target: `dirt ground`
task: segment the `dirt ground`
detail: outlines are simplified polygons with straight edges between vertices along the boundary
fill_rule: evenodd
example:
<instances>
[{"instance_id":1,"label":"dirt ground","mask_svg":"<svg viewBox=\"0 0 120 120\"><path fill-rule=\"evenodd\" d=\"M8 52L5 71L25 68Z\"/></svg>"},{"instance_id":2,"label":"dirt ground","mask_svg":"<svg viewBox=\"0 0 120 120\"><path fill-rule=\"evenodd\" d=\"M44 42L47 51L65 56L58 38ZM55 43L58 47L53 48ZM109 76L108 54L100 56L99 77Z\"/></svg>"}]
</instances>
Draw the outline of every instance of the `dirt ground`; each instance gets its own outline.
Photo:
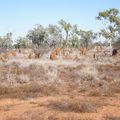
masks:
<instances>
[{"instance_id":1,"label":"dirt ground","mask_svg":"<svg viewBox=\"0 0 120 120\"><path fill-rule=\"evenodd\" d=\"M73 95L72 97L68 95L56 96L41 97L28 99L29 100L10 99L1 99L0 102L0 120L34 120L32 119L39 120L62 120L105 120L120 120L120 94L117 95L113 97L91 97L81 94L79 95ZM71 100L75 101L75 99L80 100L78 101L88 100L89 103L91 101L97 104L96 105L95 107L97 107L95 111L88 113L90 112L81 112L68 109L69 110L65 110L65 105L62 109L60 106L49 107L49 103L50 105L58 102L58 100L64 101L68 102L67 101ZM50 102L52 101L53 103ZM94 108L89 108L92 109ZM107 118L108 117L110 118Z\"/></svg>"}]
</instances>

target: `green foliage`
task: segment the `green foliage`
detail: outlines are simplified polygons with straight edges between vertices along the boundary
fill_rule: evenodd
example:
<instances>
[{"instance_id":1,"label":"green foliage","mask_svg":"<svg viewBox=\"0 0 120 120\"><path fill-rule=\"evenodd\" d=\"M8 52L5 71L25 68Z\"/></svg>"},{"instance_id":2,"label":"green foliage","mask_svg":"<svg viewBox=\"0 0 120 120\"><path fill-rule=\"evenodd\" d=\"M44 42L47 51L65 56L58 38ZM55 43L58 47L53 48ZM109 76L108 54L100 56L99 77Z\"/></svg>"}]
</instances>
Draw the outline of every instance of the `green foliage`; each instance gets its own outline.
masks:
<instances>
[{"instance_id":1,"label":"green foliage","mask_svg":"<svg viewBox=\"0 0 120 120\"><path fill-rule=\"evenodd\" d=\"M80 35L79 34L80 30L79 30L77 25L73 25L71 33L70 42L71 47L75 47L76 48L80 47Z\"/></svg>"},{"instance_id":2,"label":"green foliage","mask_svg":"<svg viewBox=\"0 0 120 120\"><path fill-rule=\"evenodd\" d=\"M68 40L69 33L72 27L70 23L68 23L62 19L58 22L62 29L65 31L66 35L65 39Z\"/></svg>"},{"instance_id":3,"label":"green foliage","mask_svg":"<svg viewBox=\"0 0 120 120\"><path fill-rule=\"evenodd\" d=\"M16 49L17 48L30 48L32 45L30 41L25 37L20 37L16 40L16 44L14 45Z\"/></svg>"},{"instance_id":4,"label":"green foliage","mask_svg":"<svg viewBox=\"0 0 120 120\"><path fill-rule=\"evenodd\" d=\"M73 36L72 37L71 42L71 46L75 48L78 48L79 46L79 40L77 36L75 35Z\"/></svg>"},{"instance_id":5,"label":"green foliage","mask_svg":"<svg viewBox=\"0 0 120 120\"><path fill-rule=\"evenodd\" d=\"M50 45L48 46L55 47L61 44L62 36L61 29L56 25L49 25L47 29L46 30L48 35L47 39L47 43Z\"/></svg>"},{"instance_id":6,"label":"green foliage","mask_svg":"<svg viewBox=\"0 0 120 120\"><path fill-rule=\"evenodd\" d=\"M113 43L116 39L118 34L118 30L120 26L120 22L119 11L118 9L112 8L113 9L109 9L105 11L101 12L99 12L99 14L97 18L98 20L103 21L103 22L105 26L105 28L101 30L100 34L106 39L112 41Z\"/></svg>"},{"instance_id":7,"label":"green foliage","mask_svg":"<svg viewBox=\"0 0 120 120\"><path fill-rule=\"evenodd\" d=\"M12 42L13 44L12 37L12 33L7 33L5 36L1 37L0 38L0 47L10 49L8 48L12 48Z\"/></svg>"},{"instance_id":8,"label":"green foliage","mask_svg":"<svg viewBox=\"0 0 120 120\"><path fill-rule=\"evenodd\" d=\"M47 35L45 28L41 25L37 25L34 29L29 31L27 35L28 39L33 41L32 42L32 43L38 45L39 46L45 43L45 39Z\"/></svg>"},{"instance_id":9,"label":"green foliage","mask_svg":"<svg viewBox=\"0 0 120 120\"><path fill-rule=\"evenodd\" d=\"M80 44L82 47L86 47L87 48L91 46L93 41L96 37L96 33L95 35L92 31L85 31L81 30L80 33L79 33L81 38L80 39Z\"/></svg>"}]
</instances>

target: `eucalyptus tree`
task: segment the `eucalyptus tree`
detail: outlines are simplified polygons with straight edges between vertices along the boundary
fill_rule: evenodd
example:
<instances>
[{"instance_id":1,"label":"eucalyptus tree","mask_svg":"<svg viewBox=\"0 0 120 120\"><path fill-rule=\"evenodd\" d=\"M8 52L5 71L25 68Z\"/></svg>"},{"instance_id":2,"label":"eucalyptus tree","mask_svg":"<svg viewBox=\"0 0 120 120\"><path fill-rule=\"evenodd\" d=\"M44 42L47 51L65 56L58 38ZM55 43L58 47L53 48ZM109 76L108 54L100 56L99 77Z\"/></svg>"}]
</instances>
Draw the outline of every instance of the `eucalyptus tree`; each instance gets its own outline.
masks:
<instances>
[{"instance_id":1,"label":"eucalyptus tree","mask_svg":"<svg viewBox=\"0 0 120 120\"><path fill-rule=\"evenodd\" d=\"M65 40L68 41L69 33L72 27L70 23L68 23L62 19L58 22L61 27L65 32Z\"/></svg>"},{"instance_id":2,"label":"eucalyptus tree","mask_svg":"<svg viewBox=\"0 0 120 120\"><path fill-rule=\"evenodd\" d=\"M114 43L113 45L116 49L120 49L120 30L119 28L117 39Z\"/></svg>"},{"instance_id":3,"label":"eucalyptus tree","mask_svg":"<svg viewBox=\"0 0 120 120\"><path fill-rule=\"evenodd\" d=\"M45 42L47 36L46 29L41 25L37 25L32 29L34 30L30 30L27 35L27 38L32 41L33 44L40 46L46 43Z\"/></svg>"},{"instance_id":4,"label":"eucalyptus tree","mask_svg":"<svg viewBox=\"0 0 120 120\"><path fill-rule=\"evenodd\" d=\"M80 39L79 30L77 25L73 25L72 28L70 38L70 43L72 47L76 47L76 48L80 47Z\"/></svg>"},{"instance_id":5,"label":"eucalyptus tree","mask_svg":"<svg viewBox=\"0 0 120 120\"><path fill-rule=\"evenodd\" d=\"M101 12L100 11L97 17L98 20L102 21L105 27L104 28L103 30L102 28L100 34L106 39L110 41L110 47L112 47L112 43L114 43L114 41L115 41L118 34L118 32L120 28L120 23L119 10L114 8L111 8L105 11Z\"/></svg>"},{"instance_id":6,"label":"eucalyptus tree","mask_svg":"<svg viewBox=\"0 0 120 120\"><path fill-rule=\"evenodd\" d=\"M50 47L55 47L60 45L62 40L62 36L61 29L56 25L52 25L50 24L47 28L46 30L48 35L48 37L47 41Z\"/></svg>"},{"instance_id":7,"label":"eucalyptus tree","mask_svg":"<svg viewBox=\"0 0 120 120\"><path fill-rule=\"evenodd\" d=\"M10 49L8 48L12 48L13 41L12 38L12 33L10 32L9 34L8 32L5 36L1 37L0 38L0 47Z\"/></svg>"},{"instance_id":8,"label":"eucalyptus tree","mask_svg":"<svg viewBox=\"0 0 120 120\"><path fill-rule=\"evenodd\" d=\"M30 40L26 37L19 37L16 41L15 45L14 43L15 48L25 48L23 49L27 48L31 48L32 44Z\"/></svg>"},{"instance_id":9,"label":"eucalyptus tree","mask_svg":"<svg viewBox=\"0 0 120 120\"><path fill-rule=\"evenodd\" d=\"M96 33L93 33L91 30L89 31L80 30L79 34L80 36L80 46L82 47L86 47L87 48L92 46L94 39L96 39Z\"/></svg>"}]
</instances>

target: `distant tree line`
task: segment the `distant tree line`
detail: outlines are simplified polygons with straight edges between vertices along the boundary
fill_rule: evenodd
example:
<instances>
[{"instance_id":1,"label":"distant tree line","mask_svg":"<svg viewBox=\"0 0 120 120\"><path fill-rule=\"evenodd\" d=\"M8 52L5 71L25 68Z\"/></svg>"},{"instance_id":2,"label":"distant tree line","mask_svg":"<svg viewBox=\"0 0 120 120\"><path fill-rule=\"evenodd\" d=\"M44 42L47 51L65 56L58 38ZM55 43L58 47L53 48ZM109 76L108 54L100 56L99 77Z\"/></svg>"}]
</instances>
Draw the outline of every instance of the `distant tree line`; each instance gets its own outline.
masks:
<instances>
[{"instance_id":1,"label":"distant tree line","mask_svg":"<svg viewBox=\"0 0 120 120\"><path fill-rule=\"evenodd\" d=\"M92 30L86 31L79 28L78 25L73 25L68 22L67 22L62 19L55 25L48 25L48 27L45 27L41 25L35 25L35 26L31 31L30 29L25 37L20 37L13 41L15 42L13 45L12 33L7 33L5 36L1 37L0 38L0 47L7 48L7 49L14 48L32 48L33 46L42 47L48 47L52 48L59 47L72 47L77 48L84 47L89 48L93 46L95 44L100 44L98 45L109 43L109 44L111 47L116 44L120 46L120 23L119 10L114 8L112 8L98 13L96 19L102 22L100 23L103 24L104 28L99 31L101 32L97 33L94 33ZM95 40L100 38L101 37L105 39L106 41L103 43L100 41L96 43Z\"/></svg>"}]
</instances>

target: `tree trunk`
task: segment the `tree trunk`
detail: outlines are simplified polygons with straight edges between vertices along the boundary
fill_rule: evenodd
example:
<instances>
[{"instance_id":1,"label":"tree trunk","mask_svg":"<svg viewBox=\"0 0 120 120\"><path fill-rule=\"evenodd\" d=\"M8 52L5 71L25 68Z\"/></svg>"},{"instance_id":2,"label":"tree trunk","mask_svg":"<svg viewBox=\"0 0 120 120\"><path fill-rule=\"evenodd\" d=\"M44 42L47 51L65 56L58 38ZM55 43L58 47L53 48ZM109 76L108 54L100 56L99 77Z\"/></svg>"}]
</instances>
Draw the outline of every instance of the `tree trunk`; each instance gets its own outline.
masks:
<instances>
[{"instance_id":1,"label":"tree trunk","mask_svg":"<svg viewBox=\"0 0 120 120\"><path fill-rule=\"evenodd\" d=\"M66 42L68 39L68 31L66 31Z\"/></svg>"},{"instance_id":2,"label":"tree trunk","mask_svg":"<svg viewBox=\"0 0 120 120\"><path fill-rule=\"evenodd\" d=\"M110 48L112 48L112 40L110 40Z\"/></svg>"}]
</instances>

